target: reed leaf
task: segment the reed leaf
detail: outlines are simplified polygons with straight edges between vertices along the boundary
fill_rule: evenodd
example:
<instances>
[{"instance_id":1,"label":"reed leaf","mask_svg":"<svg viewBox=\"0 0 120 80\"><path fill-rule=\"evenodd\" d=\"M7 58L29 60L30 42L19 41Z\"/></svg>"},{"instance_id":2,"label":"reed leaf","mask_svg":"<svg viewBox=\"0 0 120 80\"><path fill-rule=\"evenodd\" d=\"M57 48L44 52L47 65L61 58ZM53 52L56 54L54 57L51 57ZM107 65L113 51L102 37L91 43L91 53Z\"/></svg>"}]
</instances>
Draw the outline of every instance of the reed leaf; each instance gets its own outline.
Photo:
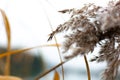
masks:
<instances>
[{"instance_id":1,"label":"reed leaf","mask_svg":"<svg viewBox=\"0 0 120 80\"><path fill-rule=\"evenodd\" d=\"M44 44L46 45L41 45L29 48L22 49L16 50L11 50L11 51L0 54L0 58L4 58L5 57L9 54L11 55L20 53L31 50L32 49L38 48L42 47L40 48L45 47L56 47L56 46L60 47L60 44Z\"/></svg>"}]
</instances>

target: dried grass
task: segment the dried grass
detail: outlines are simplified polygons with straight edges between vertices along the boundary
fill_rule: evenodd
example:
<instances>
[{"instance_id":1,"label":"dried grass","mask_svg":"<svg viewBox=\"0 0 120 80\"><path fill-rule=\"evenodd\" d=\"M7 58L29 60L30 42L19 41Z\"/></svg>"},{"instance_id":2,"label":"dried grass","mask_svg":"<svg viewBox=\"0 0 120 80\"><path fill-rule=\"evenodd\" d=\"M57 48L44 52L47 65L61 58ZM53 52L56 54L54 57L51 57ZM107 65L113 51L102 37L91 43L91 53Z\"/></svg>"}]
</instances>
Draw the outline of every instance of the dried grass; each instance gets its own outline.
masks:
<instances>
[{"instance_id":1,"label":"dried grass","mask_svg":"<svg viewBox=\"0 0 120 80\"><path fill-rule=\"evenodd\" d=\"M10 73L10 56L9 52L11 49L11 36L10 25L7 17L5 13L2 9L0 9L3 19L6 31L7 38L7 42L8 46L7 44L7 50L8 52L6 61L5 72L4 71L5 75L9 75Z\"/></svg>"},{"instance_id":2,"label":"dried grass","mask_svg":"<svg viewBox=\"0 0 120 80\"><path fill-rule=\"evenodd\" d=\"M70 55L64 57L67 59L70 59L79 55L85 55L91 52L92 53L97 45L98 43L101 47L101 51L100 49L99 55L92 59L92 61L102 62L105 61L107 62L107 66L102 76L102 80L115 80L116 76L117 76L118 70L120 63L120 57L119 59L120 54L119 49L120 51L120 0L116 1L110 1L107 6L108 7L95 6L97 5L91 4L91 3L84 6L83 8L79 9L67 9L59 11L59 12L64 13L62 14L68 13L71 15L70 19L64 23L59 25L56 30L53 31L48 39L48 41L51 40L54 35L62 32L66 32L64 37L64 42L62 45L64 50L63 53L67 53L70 49L71 47L76 48L71 52L74 52ZM102 43L103 40L106 43ZM70 33L66 33L69 31L70 31ZM114 45L117 44L118 46Z\"/></svg>"}]
</instances>

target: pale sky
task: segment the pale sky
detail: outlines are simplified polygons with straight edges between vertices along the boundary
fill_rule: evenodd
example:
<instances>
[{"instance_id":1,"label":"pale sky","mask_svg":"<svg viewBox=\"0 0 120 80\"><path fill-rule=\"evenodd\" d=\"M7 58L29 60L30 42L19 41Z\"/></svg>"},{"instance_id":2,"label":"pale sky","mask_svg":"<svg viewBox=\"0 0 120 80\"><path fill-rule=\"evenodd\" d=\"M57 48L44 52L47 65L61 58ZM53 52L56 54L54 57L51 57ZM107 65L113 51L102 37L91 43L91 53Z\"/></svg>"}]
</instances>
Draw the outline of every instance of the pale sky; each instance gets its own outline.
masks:
<instances>
[{"instance_id":1,"label":"pale sky","mask_svg":"<svg viewBox=\"0 0 120 80\"><path fill-rule=\"evenodd\" d=\"M63 9L76 8L78 8L82 6L82 5L90 2L95 3L98 5L105 6L106 4L109 0L0 0L0 8L4 10L5 11L7 15L11 26L12 42L12 46L18 46L31 47L40 45L50 43L49 41L48 43L47 41L48 35L51 31L50 25L48 21L46 16L48 16L52 26L55 29L57 26L58 25L64 22L63 18L65 19L65 17L64 17L62 18L60 13L56 12ZM43 48L43 52L45 52L46 53L42 55L49 56L47 58L52 61L57 63L59 59L56 48ZM5 30L4 29L3 22L0 22L0 46L2 43L2 45L6 44ZM62 39L59 39L59 36L57 36L58 40L58 41ZM54 59L58 59L58 60L52 60L53 58L54 56ZM0 15L0 20L2 20L1 16ZM54 39L53 41L50 41L53 43L54 43Z\"/></svg>"},{"instance_id":2,"label":"pale sky","mask_svg":"<svg viewBox=\"0 0 120 80\"><path fill-rule=\"evenodd\" d=\"M78 8L82 6L84 3L93 2L99 5L104 5L105 3L105 1L107 2L108 0L73 0L69 0L69 3L68 0L0 0L0 8L3 9L6 13L10 22L12 34L12 45L22 45L20 44L27 46L35 46L39 44L44 44L42 43L47 41L45 39L49 36L47 36L50 32L51 31L50 26L46 17L47 14L49 18L53 27L55 27L54 29L61 23L65 22L64 21L61 17L61 14L56 11L58 11L64 9L74 8ZM2 44L6 43L4 39L2 39L6 36L1 35L4 33L5 34L3 30L2 29L2 33L0 30L0 36L2 36L4 37L0 37ZM1 29L4 26L0 26ZM46 11L46 15L45 13Z\"/></svg>"}]
</instances>

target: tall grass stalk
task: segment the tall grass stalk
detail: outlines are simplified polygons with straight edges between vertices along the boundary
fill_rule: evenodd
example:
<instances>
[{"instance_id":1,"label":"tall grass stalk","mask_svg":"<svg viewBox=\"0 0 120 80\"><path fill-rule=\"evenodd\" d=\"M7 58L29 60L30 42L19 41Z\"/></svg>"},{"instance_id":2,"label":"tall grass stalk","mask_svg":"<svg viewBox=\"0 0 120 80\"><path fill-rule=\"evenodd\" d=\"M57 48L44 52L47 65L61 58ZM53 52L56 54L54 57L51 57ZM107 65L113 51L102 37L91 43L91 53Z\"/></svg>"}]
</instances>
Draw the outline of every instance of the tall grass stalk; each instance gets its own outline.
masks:
<instances>
[{"instance_id":1,"label":"tall grass stalk","mask_svg":"<svg viewBox=\"0 0 120 80\"><path fill-rule=\"evenodd\" d=\"M88 80L91 80L91 77L89 65L87 59L86 55L84 55L85 65L86 63L86 68L87 72Z\"/></svg>"},{"instance_id":2,"label":"tall grass stalk","mask_svg":"<svg viewBox=\"0 0 120 80\"><path fill-rule=\"evenodd\" d=\"M7 39L7 50L8 52L6 60L5 72L4 73L5 75L9 75L10 73L10 61L11 57L10 59L10 53L9 52L11 49L11 36L10 25L7 17L5 13L2 9L0 9L3 19L6 31Z\"/></svg>"},{"instance_id":3,"label":"tall grass stalk","mask_svg":"<svg viewBox=\"0 0 120 80\"><path fill-rule=\"evenodd\" d=\"M52 33L53 31L53 30L51 22L45 9L44 8L44 7L41 2L40 2L42 6L43 10L46 15L46 17L50 26ZM57 46L58 53L60 60L61 64L63 62L60 51L59 47ZM64 80L64 69L63 65L61 65L62 71L62 76L63 80ZM54 36L55 43L58 44L57 38Z\"/></svg>"}]
</instances>

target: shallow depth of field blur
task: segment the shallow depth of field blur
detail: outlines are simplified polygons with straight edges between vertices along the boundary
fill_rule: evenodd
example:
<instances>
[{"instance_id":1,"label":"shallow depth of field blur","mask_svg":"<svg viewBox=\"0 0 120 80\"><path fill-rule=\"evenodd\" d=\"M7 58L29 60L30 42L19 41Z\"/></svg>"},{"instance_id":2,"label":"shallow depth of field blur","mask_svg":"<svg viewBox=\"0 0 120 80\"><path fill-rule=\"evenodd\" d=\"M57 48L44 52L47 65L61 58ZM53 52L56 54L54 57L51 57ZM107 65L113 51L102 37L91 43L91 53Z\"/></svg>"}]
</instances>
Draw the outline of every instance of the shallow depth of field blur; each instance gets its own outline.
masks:
<instances>
[{"instance_id":1,"label":"shallow depth of field blur","mask_svg":"<svg viewBox=\"0 0 120 80\"><path fill-rule=\"evenodd\" d=\"M58 12L59 10L75 8L79 8L88 3L94 3L101 6L106 6L106 5L109 0L60 0L0 0L0 8L5 11L6 14L10 23L11 33L11 47L13 50L33 47L41 45L51 44L55 44L54 38L52 41L47 42L48 36L49 38L49 33L51 33L52 32L51 27L52 26L54 30L59 24L60 24L67 20L69 16L62 14ZM57 48L54 46L47 46L43 47L35 48L24 53L12 56L13 57L14 57L11 61L12 66L11 69L11 75L15 75L16 76L21 77L25 80L33 80L35 76L36 76L45 71L46 70L48 70L56 65L60 63L60 60ZM64 69L65 76L65 80L87 80L87 76L85 63L83 57L81 56L77 56L77 57L71 60L63 65ZM100 76L105 66L105 63L103 63L89 62L90 69L91 73L91 76L92 80L100 80ZM6 51L7 43L7 39L4 25L3 22L1 14L0 17L0 53L2 53ZM41 80L53 80L54 72L50 72L49 74L40 79ZM0 60L0 75L3 75L4 65L5 60ZM56 36L57 40L59 44L62 44L62 40L63 41L61 36L62 34ZM93 55L98 53L99 48L97 48L92 55L87 55L89 61L89 59L95 56ZM61 68L60 66L57 70L57 71L62 74ZM61 54L64 61L64 54ZM62 80L62 75L60 74L61 77L61 79L59 80ZM62 50L60 47L60 51L62 52Z\"/></svg>"}]
</instances>

